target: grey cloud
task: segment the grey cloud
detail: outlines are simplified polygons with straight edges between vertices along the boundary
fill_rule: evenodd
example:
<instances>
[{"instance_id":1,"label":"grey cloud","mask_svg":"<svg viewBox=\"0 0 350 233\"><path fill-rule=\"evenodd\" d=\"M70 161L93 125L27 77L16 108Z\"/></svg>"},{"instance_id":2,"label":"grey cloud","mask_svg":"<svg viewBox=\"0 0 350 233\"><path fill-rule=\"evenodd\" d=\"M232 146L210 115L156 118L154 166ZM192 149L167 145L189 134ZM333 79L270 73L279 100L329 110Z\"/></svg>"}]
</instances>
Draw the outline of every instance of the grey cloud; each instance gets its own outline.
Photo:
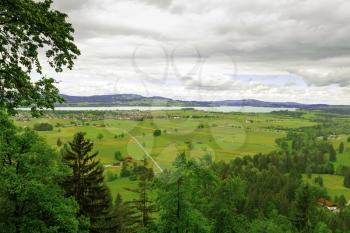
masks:
<instances>
[{"instance_id":1,"label":"grey cloud","mask_svg":"<svg viewBox=\"0 0 350 233\"><path fill-rule=\"evenodd\" d=\"M81 66L93 69L114 69L116 73L123 72L129 76L138 75L132 68L132 59L134 51L141 46L153 46L164 49L166 54L158 51L138 54L138 62L149 65L152 78L158 75L162 78L162 72L152 72L152 69L163 71L163 68L152 68L165 61L171 64L170 57L175 50L177 62L187 64L196 60L198 55L194 50L198 50L199 56L204 59L218 53L231 57L238 65L238 72L243 67L248 67L253 73L263 69L276 73L288 71L304 78L305 82L311 86L321 87L336 84L341 87L350 86L349 73L344 67L349 66L350 60L350 2L345 0L291 0L275 1L253 0L238 1L226 0L199 0L193 1L181 0L56 0L54 7L68 13L69 18L76 30L77 42L82 51ZM186 89L199 87L207 90L225 88L225 84L214 87L209 83L200 83L192 79L184 81L186 75L192 72L185 72L178 77L183 85L187 85ZM211 73L209 79L216 80L215 74L220 75L221 71L218 66L217 72ZM88 77L88 72L84 69L83 73ZM287 84L294 87L298 85Z\"/></svg>"},{"instance_id":2,"label":"grey cloud","mask_svg":"<svg viewBox=\"0 0 350 233\"><path fill-rule=\"evenodd\" d=\"M303 77L306 82L311 85L321 86L338 85L342 87L344 87L350 85L350 68L336 68L338 69L328 70L320 70L314 69L312 70L308 69L290 70L290 72L295 74L301 77Z\"/></svg>"}]
</instances>

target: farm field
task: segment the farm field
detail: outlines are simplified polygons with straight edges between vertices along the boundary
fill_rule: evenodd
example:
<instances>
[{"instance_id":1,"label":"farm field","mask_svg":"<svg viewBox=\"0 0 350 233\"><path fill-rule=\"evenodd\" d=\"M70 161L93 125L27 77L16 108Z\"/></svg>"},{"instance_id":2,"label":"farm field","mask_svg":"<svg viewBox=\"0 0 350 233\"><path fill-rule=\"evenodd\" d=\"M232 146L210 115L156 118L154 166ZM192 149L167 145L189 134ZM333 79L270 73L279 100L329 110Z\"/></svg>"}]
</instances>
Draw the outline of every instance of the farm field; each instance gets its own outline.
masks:
<instances>
[{"instance_id":1,"label":"farm field","mask_svg":"<svg viewBox=\"0 0 350 233\"><path fill-rule=\"evenodd\" d=\"M60 127L54 127L54 131L43 131L39 132L47 141L51 145L56 147L56 142L59 137L63 143L69 142L75 133L80 131L85 132L87 137L94 141L96 150L99 151L99 158L103 164L112 164L114 161L114 153L119 150L125 156L129 156L136 160L143 159L144 153L136 141L137 140L144 148L158 163L161 167L166 168L170 167L177 154L181 152L186 151L190 157L201 157L206 154L211 154L214 159L227 161L238 156L251 155L258 153L265 153L276 149L275 139L285 136L285 128L295 128L314 125L311 121L299 118L298 119L270 114L215 114L215 116L203 118L159 119L147 119L143 121L123 120L115 120L111 119L95 121L88 121L83 125L68 119L53 119L43 118L31 119L27 122L16 121L16 124L25 127L32 127L37 123L48 123L55 126L60 123ZM153 131L159 128L163 133L158 137L153 137ZM183 111L183 114L190 116L198 113L198 111ZM97 139L98 135L103 135L103 138ZM123 135L123 137L115 138L119 135Z\"/></svg>"},{"instance_id":2,"label":"farm field","mask_svg":"<svg viewBox=\"0 0 350 233\"><path fill-rule=\"evenodd\" d=\"M323 185L327 190L328 194L333 198L336 196L344 195L344 197L348 200L350 200L350 189L343 186L343 182L344 178L345 177L336 175L324 174L317 175L313 174L310 179L309 177L304 176L305 182L306 180L309 184L316 185L313 179L317 176L318 176L322 177L323 181Z\"/></svg>"},{"instance_id":3,"label":"farm field","mask_svg":"<svg viewBox=\"0 0 350 233\"><path fill-rule=\"evenodd\" d=\"M309 114L307 118L295 118L278 114L268 113L259 113L255 114L249 113L212 113L184 110L172 111L152 112L154 118L141 121L133 120L120 120L114 119L81 121L73 119L51 118L32 118L28 121L16 121L17 125L24 127L32 127L38 123L48 123L54 126L53 131L39 131L40 135L44 137L50 145L59 149L56 144L58 137L64 143L70 141L75 133L81 131L86 133L87 137L94 141L96 149L99 153L98 157L105 166L109 166L116 162L114 155L116 151L120 151L124 157L132 157L136 162L142 159L145 154L143 148L157 162L162 169L170 168L177 154L185 151L190 158L200 158L209 153L215 161L223 160L228 161L238 156L251 155L259 153L267 153L277 148L275 140L285 135L287 129L314 125ZM133 188L136 184L125 178L119 178L109 183L113 197L119 192L126 192L124 188ZM109 168L105 171L119 174L120 168ZM161 136L155 137L152 132L157 129L161 130ZM133 193L128 192L127 198L132 198ZM176 116L167 118L161 117L165 115ZM155 173L160 171L154 167ZM98 139L98 135L102 135L102 138Z\"/></svg>"}]
</instances>

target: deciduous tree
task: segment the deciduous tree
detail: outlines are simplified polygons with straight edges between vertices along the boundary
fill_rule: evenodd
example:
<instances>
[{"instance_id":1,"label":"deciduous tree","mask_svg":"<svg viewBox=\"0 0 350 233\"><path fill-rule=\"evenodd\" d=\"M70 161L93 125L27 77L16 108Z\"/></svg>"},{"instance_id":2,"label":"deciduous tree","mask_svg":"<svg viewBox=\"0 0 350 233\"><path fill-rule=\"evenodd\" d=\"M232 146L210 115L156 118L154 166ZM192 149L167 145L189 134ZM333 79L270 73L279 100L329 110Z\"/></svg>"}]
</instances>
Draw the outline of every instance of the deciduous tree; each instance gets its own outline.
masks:
<instances>
[{"instance_id":1,"label":"deciduous tree","mask_svg":"<svg viewBox=\"0 0 350 233\"><path fill-rule=\"evenodd\" d=\"M54 108L54 103L64 101L59 95L58 89L55 86L55 80L42 74L42 68L39 57L39 51L43 50L48 60L49 65L57 72L62 72L64 67L71 69L74 61L80 53L74 42L73 35L74 30L71 25L66 21L67 15L51 8L52 0L34 1L36 0L4 0L0 2L0 109L6 110L10 115L16 113L16 107L23 106L31 107L32 112L35 116L44 108ZM42 76L35 82L31 80L30 76L33 71Z\"/></svg>"}]
</instances>

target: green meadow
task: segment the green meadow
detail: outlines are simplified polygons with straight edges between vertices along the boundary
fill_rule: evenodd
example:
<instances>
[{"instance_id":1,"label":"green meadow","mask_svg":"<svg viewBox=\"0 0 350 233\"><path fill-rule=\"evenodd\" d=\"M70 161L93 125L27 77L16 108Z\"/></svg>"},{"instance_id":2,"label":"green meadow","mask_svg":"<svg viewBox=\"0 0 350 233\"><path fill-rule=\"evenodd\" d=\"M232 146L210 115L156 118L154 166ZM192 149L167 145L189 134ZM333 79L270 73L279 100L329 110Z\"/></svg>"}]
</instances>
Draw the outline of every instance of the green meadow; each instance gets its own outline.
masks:
<instances>
[{"instance_id":1,"label":"green meadow","mask_svg":"<svg viewBox=\"0 0 350 233\"><path fill-rule=\"evenodd\" d=\"M175 110L173 111L156 111L151 113L154 118L141 120L120 120L116 119L94 120L87 120L67 119L55 117L32 118L28 121L16 121L17 125L24 127L32 127L37 123L49 123L54 126L54 131L40 131L39 134L45 138L50 145L59 149L56 144L58 137L64 143L70 141L75 133L81 131L86 133L87 137L94 141L96 149L99 153L99 158L103 165L111 165L116 161L114 155L116 151L120 151L124 157L131 157L137 162L145 156L144 150L157 162L162 169L170 168L177 154L184 151L190 158L199 158L209 154L216 161L222 160L228 161L239 156L252 155L259 153L267 153L277 148L275 140L284 136L288 129L315 125L309 113L301 117L294 117L286 115L273 113L212 113L190 110ZM131 188L137 185L126 178L119 178L112 182L107 182L114 197L119 192L127 192L124 188ZM109 168L105 171L119 174L120 168ZM161 136L154 136L153 132L157 129L161 130ZM129 194L126 199L132 198L133 194ZM154 167L155 173L160 171ZM98 135L104 136L98 140Z\"/></svg>"},{"instance_id":2,"label":"green meadow","mask_svg":"<svg viewBox=\"0 0 350 233\"><path fill-rule=\"evenodd\" d=\"M343 186L343 182L344 178L343 176L334 175L326 174L314 174L309 178L305 176L304 177L305 181L312 185L317 185L314 181L315 177L319 176L322 177L323 181L323 185L327 190L328 194L332 197L343 195L347 199L345 200L350 200L350 189Z\"/></svg>"},{"instance_id":3,"label":"green meadow","mask_svg":"<svg viewBox=\"0 0 350 233\"><path fill-rule=\"evenodd\" d=\"M209 117L203 118L195 118L190 116L199 115L198 111L187 111L168 111L172 113L177 112L187 117L178 119L174 118L162 119L163 118L146 119L142 121L124 120L117 120L111 119L95 121L85 121L85 125L78 124L74 125L71 119L53 119L45 118L31 119L27 122L16 121L17 124L24 127L33 127L34 124L46 122L55 126L59 123L61 127L54 127L54 131L45 131L39 132L47 141L50 145L55 146L58 138L64 143L72 139L73 135L78 131L86 132L87 137L94 141L96 150L99 151L99 158L103 164L112 164L114 161L114 152L121 151L124 156L132 157L136 160L143 158L144 153L140 146L135 140L137 140L152 157L154 157L160 166L165 168L170 167L174 159L179 152L186 151L190 157L201 157L206 154L211 154L214 159L227 161L238 156L251 155L258 153L265 153L276 149L275 139L285 136L284 129L291 128L295 128L313 125L312 121L306 119L289 117L270 114L223 114L217 113L208 114ZM161 136L157 137L153 136L153 131L159 128L162 132ZM124 137L117 138L114 136L124 134ZM103 139L98 139L99 134L103 135ZM154 116L161 114L156 112Z\"/></svg>"}]
</instances>

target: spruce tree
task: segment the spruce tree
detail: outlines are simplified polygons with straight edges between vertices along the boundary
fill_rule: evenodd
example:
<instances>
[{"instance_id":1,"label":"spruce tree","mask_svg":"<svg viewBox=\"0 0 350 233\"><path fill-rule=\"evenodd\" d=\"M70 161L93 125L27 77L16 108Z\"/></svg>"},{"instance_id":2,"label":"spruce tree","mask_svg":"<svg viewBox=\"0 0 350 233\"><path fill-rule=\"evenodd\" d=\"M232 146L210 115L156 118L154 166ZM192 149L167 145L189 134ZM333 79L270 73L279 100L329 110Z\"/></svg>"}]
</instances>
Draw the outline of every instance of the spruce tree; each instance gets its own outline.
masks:
<instances>
[{"instance_id":1,"label":"spruce tree","mask_svg":"<svg viewBox=\"0 0 350 233\"><path fill-rule=\"evenodd\" d=\"M159 219L159 227L158 232L165 233L171 232L178 233L192 232L201 233L209 233L210 229L208 220L199 209L196 208L191 201L192 196L196 194L192 192L193 188L189 179L188 173L191 171L188 168L188 162L184 153L180 153L177 157L174 163L175 170L171 171L166 171L159 176L157 186L158 184L158 202L160 210Z\"/></svg>"},{"instance_id":2,"label":"spruce tree","mask_svg":"<svg viewBox=\"0 0 350 233\"><path fill-rule=\"evenodd\" d=\"M114 223L116 224L116 233L130 233L135 232L136 226L138 219L135 215L136 211L132 208L131 208L129 204L125 202L123 202L121 195L118 193L116 197L113 212Z\"/></svg>"},{"instance_id":3,"label":"spruce tree","mask_svg":"<svg viewBox=\"0 0 350 233\"><path fill-rule=\"evenodd\" d=\"M335 162L337 160L336 153L335 149L334 149L333 145L330 145L329 148L329 159L331 162Z\"/></svg>"},{"instance_id":4,"label":"spruce tree","mask_svg":"<svg viewBox=\"0 0 350 233\"><path fill-rule=\"evenodd\" d=\"M56 143L57 147L61 147L62 146L62 142L60 138L58 138Z\"/></svg>"},{"instance_id":5,"label":"spruce tree","mask_svg":"<svg viewBox=\"0 0 350 233\"><path fill-rule=\"evenodd\" d=\"M93 142L85 138L85 134L79 131L74 137L73 141L69 142L69 146L66 146L63 151L63 160L72 170L72 174L64 181L63 186L68 196L73 196L79 204L80 210L80 215L89 217L91 222L90 232L94 233L103 232L108 232L112 231L114 227L105 222L110 219L111 203L111 197L108 189L104 182L103 167L97 159L96 161L97 152L92 153L93 147Z\"/></svg>"},{"instance_id":6,"label":"spruce tree","mask_svg":"<svg viewBox=\"0 0 350 233\"><path fill-rule=\"evenodd\" d=\"M350 170L348 167L344 173L344 183L343 183L345 187L350 188Z\"/></svg>"},{"instance_id":7,"label":"spruce tree","mask_svg":"<svg viewBox=\"0 0 350 233\"><path fill-rule=\"evenodd\" d=\"M139 180L138 188L134 189L127 189L130 191L137 194L138 198L133 200L129 202L130 206L136 211L134 217L138 219L136 223L140 229L146 229L153 224L153 219L152 214L156 211L156 207L150 197L150 193L152 182L154 177L154 173L152 168L147 168L147 161L145 158L143 161L143 165L135 169L136 176Z\"/></svg>"},{"instance_id":8,"label":"spruce tree","mask_svg":"<svg viewBox=\"0 0 350 233\"><path fill-rule=\"evenodd\" d=\"M312 224L311 220L312 212L314 208L315 204L315 200L311 192L310 187L308 184L300 186L296 193L296 197L294 205L294 211L293 218L292 220L294 225L299 231L300 232L311 232L311 228Z\"/></svg>"},{"instance_id":9,"label":"spruce tree","mask_svg":"<svg viewBox=\"0 0 350 233\"><path fill-rule=\"evenodd\" d=\"M344 147L344 142L341 142L339 146L339 153L343 153L345 148Z\"/></svg>"}]
</instances>

